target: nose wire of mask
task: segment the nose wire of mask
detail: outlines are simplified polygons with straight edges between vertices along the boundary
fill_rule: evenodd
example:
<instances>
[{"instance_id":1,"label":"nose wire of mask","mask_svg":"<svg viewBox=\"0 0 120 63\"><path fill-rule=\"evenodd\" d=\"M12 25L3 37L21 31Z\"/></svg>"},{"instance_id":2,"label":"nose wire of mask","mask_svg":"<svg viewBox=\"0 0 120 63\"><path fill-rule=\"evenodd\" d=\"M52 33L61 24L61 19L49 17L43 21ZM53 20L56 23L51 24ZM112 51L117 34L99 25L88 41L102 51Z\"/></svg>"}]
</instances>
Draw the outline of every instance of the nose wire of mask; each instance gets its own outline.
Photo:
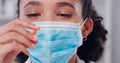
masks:
<instances>
[{"instance_id":1,"label":"nose wire of mask","mask_svg":"<svg viewBox=\"0 0 120 63\"><path fill-rule=\"evenodd\" d=\"M29 57L32 62L33 63L68 63L68 62L77 51L77 48L82 45L83 40L82 35L80 28L80 23L76 23L64 22L57 22L49 21L45 21L43 22L36 22L32 23L35 24L35 25L40 27L40 31L39 29L36 34L38 38L38 43L36 45L34 49L32 49L28 48L29 53L30 53Z\"/></svg>"},{"instance_id":2,"label":"nose wire of mask","mask_svg":"<svg viewBox=\"0 0 120 63\"><path fill-rule=\"evenodd\" d=\"M63 30L67 29L78 30L80 28L80 24L79 23L75 23L65 22L57 22L48 21L44 22L34 22L32 23L41 28L48 29L52 28L53 29L65 29Z\"/></svg>"}]
</instances>

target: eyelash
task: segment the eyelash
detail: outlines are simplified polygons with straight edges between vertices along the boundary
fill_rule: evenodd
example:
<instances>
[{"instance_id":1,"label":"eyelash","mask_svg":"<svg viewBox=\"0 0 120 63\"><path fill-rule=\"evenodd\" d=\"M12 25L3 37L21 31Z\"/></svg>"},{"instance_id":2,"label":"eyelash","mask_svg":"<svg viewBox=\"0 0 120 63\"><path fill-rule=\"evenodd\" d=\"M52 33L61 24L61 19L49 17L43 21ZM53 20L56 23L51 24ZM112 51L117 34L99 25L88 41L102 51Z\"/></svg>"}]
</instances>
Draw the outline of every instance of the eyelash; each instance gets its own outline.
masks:
<instances>
[{"instance_id":1,"label":"eyelash","mask_svg":"<svg viewBox=\"0 0 120 63\"><path fill-rule=\"evenodd\" d=\"M42 15L38 13L30 13L32 14L28 14L25 16L30 17L37 17Z\"/></svg>"},{"instance_id":2,"label":"eyelash","mask_svg":"<svg viewBox=\"0 0 120 63\"><path fill-rule=\"evenodd\" d=\"M71 18L73 16L71 14L63 13L59 13L61 14L57 14L57 16L61 16L67 18Z\"/></svg>"},{"instance_id":3,"label":"eyelash","mask_svg":"<svg viewBox=\"0 0 120 63\"><path fill-rule=\"evenodd\" d=\"M59 16L67 18L71 18L73 16L70 14L64 13L60 13L56 15ZM42 15L38 13L30 13L32 14L27 14L26 16L31 18L32 17L37 17Z\"/></svg>"}]
</instances>

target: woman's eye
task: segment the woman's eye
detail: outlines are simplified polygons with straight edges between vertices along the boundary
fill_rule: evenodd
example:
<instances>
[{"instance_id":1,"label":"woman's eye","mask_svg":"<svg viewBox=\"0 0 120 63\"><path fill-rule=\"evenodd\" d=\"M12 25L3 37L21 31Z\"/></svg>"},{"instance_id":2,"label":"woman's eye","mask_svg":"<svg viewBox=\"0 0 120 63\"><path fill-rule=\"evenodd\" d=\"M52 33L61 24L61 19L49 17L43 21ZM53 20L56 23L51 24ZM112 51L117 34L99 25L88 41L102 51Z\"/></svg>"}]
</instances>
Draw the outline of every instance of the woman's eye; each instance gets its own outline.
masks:
<instances>
[{"instance_id":1,"label":"woman's eye","mask_svg":"<svg viewBox=\"0 0 120 63\"><path fill-rule=\"evenodd\" d=\"M37 17L42 15L38 13L30 13L32 14L28 14L25 16L30 17Z\"/></svg>"},{"instance_id":2,"label":"woman's eye","mask_svg":"<svg viewBox=\"0 0 120 63\"><path fill-rule=\"evenodd\" d=\"M57 14L57 16L59 16L67 18L71 18L72 16L71 14L67 14L63 13L65 14L60 13L62 14Z\"/></svg>"}]
</instances>

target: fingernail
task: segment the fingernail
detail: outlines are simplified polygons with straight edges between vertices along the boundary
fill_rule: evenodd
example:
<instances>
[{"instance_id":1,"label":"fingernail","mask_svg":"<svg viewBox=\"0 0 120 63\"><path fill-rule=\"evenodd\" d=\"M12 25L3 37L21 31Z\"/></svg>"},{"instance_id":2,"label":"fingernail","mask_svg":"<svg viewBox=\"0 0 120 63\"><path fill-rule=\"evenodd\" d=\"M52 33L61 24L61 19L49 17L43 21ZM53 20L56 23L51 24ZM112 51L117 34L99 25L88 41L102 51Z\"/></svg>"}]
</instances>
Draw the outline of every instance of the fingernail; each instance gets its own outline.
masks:
<instances>
[{"instance_id":1,"label":"fingernail","mask_svg":"<svg viewBox=\"0 0 120 63\"><path fill-rule=\"evenodd\" d=\"M35 35L34 34L33 38L35 42L38 41L38 37Z\"/></svg>"},{"instance_id":2,"label":"fingernail","mask_svg":"<svg viewBox=\"0 0 120 63\"><path fill-rule=\"evenodd\" d=\"M36 32L38 31L34 30L32 32L33 35L36 35Z\"/></svg>"}]
</instances>

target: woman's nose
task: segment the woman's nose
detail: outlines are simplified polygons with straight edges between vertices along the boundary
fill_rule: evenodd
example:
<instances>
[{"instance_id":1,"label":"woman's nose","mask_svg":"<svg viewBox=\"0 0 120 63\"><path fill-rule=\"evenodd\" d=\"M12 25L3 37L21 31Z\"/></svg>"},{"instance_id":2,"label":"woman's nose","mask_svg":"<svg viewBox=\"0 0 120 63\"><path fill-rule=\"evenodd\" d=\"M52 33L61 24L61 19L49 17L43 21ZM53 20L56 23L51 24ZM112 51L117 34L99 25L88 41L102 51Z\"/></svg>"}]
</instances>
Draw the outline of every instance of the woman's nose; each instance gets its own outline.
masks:
<instances>
[{"instance_id":1,"label":"woman's nose","mask_svg":"<svg viewBox=\"0 0 120 63\"><path fill-rule=\"evenodd\" d=\"M52 12L48 11L46 11L43 16L42 19L42 21L55 21L56 20L54 14Z\"/></svg>"}]
</instances>

